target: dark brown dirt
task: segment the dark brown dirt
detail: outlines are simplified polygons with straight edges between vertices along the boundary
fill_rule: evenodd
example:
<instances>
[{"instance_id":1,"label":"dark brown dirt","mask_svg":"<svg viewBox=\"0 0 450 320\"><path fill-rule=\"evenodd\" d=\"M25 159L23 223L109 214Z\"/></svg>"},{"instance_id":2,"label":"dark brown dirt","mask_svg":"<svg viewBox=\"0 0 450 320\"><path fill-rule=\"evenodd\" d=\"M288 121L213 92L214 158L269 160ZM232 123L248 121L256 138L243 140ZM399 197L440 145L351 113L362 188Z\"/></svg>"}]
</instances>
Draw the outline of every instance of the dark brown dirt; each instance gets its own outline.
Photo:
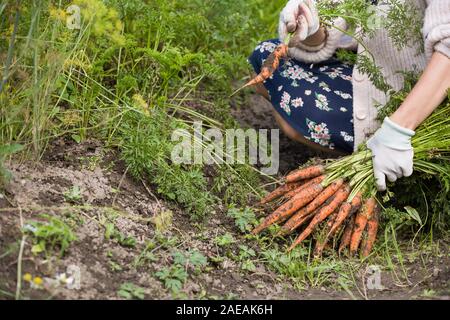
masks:
<instances>
[{"instance_id":1,"label":"dark brown dirt","mask_svg":"<svg viewBox=\"0 0 450 320\"><path fill-rule=\"evenodd\" d=\"M257 129L279 129L279 128L272 113L272 108L269 102L259 95L254 94L249 98L250 102L247 106L233 108L232 113L242 127L249 127ZM301 165L305 163L312 158L316 157L321 158L325 158L330 157L330 155L322 152L316 151L290 139L280 130L280 174L284 175Z\"/></svg>"},{"instance_id":2,"label":"dark brown dirt","mask_svg":"<svg viewBox=\"0 0 450 320\"><path fill-rule=\"evenodd\" d=\"M232 220L220 212L213 212L203 224L193 223L185 213L162 199L157 198L152 187L130 177L115 151L105 149L96 140L78 144L68 140L57 140L51 146L40 163L9 163L14 178L0 198L0 299L12 299L15 295L20 242L22 238L21 220L25 226L30 221L40 220L39 214L47 214L62 218L74 231L77 238L62 257L50 249L48 253L33 254L31 250L33 243L29 236L24 239L24 249L22 259L22 274L28 273L45 279L42 287L34 288L26 281L22 282L21 297L39 299L53 298L68 299L118 299L120 286L125 283L132 283L142 288L146 299L197 298L280 299L450 299L450 266L449 241L438 241L426 248L404 248L404 269L399 266L398 257L392 255L393 267L384 264L383 253L371 260L372 264L380 263L382 288L367 290L367 263L351 260L347 262L329 259L324 262L333 267L324 276L316 272L297 286L287 277L271 269L260 259L254 259L256 271L243 271L235 257L239 254L238 245L244 244L258 250L256 242L244 238L234 225ZM173 296L155 274L173 264L173 250L185 251L195 249L207 257L207 266L200 272L187 266L188 276L179 294ZM276 128L268 105L257 96L249 108L233 111L245 126ZM281 136L281 169L284 174L317 154ZM105 225L111 221L118 232L137 241L134 246L127 246L115 239L105 237ZM173 213L173 221L160 237L156 236L154 218L169 210ZM69 277L74 269L80 272L80 289L70 289L64 284L54 280L64 272ZM213 239L227 232L232 234L236 242L226 249L219 247ZM148 244L153 244L152 254L154 258L137 265L136 261ZM65 195L74 185L81 189L80 200L70 200ZM344 290L339 279L346 279L348 290ZM169 238L176 239L173 245L166 242Z\"/></svg>"}]
</instances>

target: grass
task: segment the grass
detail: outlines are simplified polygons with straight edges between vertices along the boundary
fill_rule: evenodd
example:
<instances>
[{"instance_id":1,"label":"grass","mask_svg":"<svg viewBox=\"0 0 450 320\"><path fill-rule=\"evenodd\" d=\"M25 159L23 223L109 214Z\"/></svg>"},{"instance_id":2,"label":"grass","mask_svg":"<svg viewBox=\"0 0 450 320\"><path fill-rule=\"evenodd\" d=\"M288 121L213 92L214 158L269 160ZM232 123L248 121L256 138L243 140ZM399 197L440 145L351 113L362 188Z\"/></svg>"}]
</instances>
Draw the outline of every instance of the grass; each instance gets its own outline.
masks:
<instances>
[{"instance_id":1,"label":"grass","mask_svg":"<svg viewBox=\"0 0 450 320\"><path fill-rule=\"evenodd\" d=\"M207 180L204 166L172 166L170 162L170 134L177 128L186 128L192 120L201 120L224 129L238 126L229 113L229 79L239 77L247 67L245 60L257 40L274 31L275 24L271 23L271 31L261 27L266 21L258 20L256 24L248 24L250 13L266 17L261 1L236 3L232 1L202 3L195 1L155 1L151 3L136 1L75 1L81 7L81 25L79 31L66 28L66 1L43 1L21 4L18 8L6 4L4 14L13 16L20 11L20 28L14 28L13 38L5 21L0 27L0 36L5 39L2 49L7 49L16 62L3 68L6 81L0 95L0 102L6 107L1 110L0 144L21 143L29 156L39 159L53 139L60 136L68 136L78 143L90 138L101 139L107 146L120 148L122 158L136 177L144 178L157 187L160 196L179 204L195 218L204 217L219 201L217 196L221 196L226 204L245 204L249 195L258 191L259 176L251 167L244 165L218 167L214 183ZM192 103L206 104L213 112L204 114L191 107ZM279 1L270 5L273 9L281 5Z\"/></svg>"}]
</instances>

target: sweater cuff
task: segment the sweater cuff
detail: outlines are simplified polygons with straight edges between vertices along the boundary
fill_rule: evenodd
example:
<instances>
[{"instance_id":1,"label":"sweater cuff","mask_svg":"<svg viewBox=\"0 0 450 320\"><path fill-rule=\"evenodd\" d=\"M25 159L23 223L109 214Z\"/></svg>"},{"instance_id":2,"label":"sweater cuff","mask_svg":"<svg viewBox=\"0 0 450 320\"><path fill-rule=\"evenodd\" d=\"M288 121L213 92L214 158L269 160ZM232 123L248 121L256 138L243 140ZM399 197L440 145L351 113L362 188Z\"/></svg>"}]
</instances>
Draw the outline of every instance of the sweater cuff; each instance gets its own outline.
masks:
<instances>
[{"instance_id":1,"label":"sweater cuff","mask_svg":"<svg viewBox=\"0 0 450 320\"><path fill-rule=\"evenodd\" d=\"M341 18L337 18L332 24L338 28L331 27L327 28L328 35L326 41L322 44L315 47L307 46L303 44L299 45L295 47L289 48L289 56L297 60L307 63L316 63L327 60L332 57L336 50L339 46L341 38L343 34L339 29L345 30L347 26L345 20Z\"/></svg>"},{"instance_id":2,"label":"sweater cuff","mask_svg":"<svg viewBox=\"0 0 450 320\"><path fill-rule=\"evenodd\" d=\"M422 30L424 38L425 52L427 58L430 59L434 51L438 51L450 58L450 1L446 0L429 0L425 11L423 28Z\"/></svg>"},{"instance_id":3,"label":"sweater cuff","mask_svg":"<svg viewBox=\"0 0 450 320\"><path fill-rule=\"evenodd\" d=\"M427 57L430 58L434 51L438 51L450 58L450 24L446 25L442 25L433 29L431 32L426 35L425 42L425 52Z\"/></svg>"},{"instance_id":4,"label":"sweater cuff","mask_svg":"<svg viewBox=\"0 0 450 320\"><path fill-rule=\"evenodd\" d=\"M439 52L450 58L450 38L448 38L439 42L434 46L434 50Z\"/></svg>"}]
</instances>

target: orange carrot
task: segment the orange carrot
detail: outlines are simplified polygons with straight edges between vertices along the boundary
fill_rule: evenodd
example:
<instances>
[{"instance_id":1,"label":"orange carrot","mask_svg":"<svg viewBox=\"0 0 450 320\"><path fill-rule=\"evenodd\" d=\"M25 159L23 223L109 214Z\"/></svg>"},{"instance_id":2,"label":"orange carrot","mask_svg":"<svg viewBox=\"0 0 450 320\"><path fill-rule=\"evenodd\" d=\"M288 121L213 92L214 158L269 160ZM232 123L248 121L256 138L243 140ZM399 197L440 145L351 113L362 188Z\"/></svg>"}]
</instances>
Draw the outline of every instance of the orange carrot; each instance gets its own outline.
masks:
<instances>
[{"instance_id":1,"label":"orange carrot","mask_svg":"<svg viewBox=\"0 0 450 320\"><path fill-rule=\"evenodd\" d=\"M358 193L352 200L350 203L346 202L342 204L338 214L332 227L329 232L328 236L331 236L335 234L339 227L352 211L354 211L358 210L361 205L361 201L362 201L361 197L361 193Z\"/></svg>"},{"instance_id":2,"label":"orange carrot","mask_svg":"<svg viewBox=\"0 0 450 320\"><path fill-rule=\"evenodd\" d=\"M376 205L376 201L373 197L366 200L366 201L356 216L354 229L351 237L350 244L350 253L352 254L356 253L360 243L362 236L364 230L366 226L368 220L372 218Z\"/></svg>"},{"instance_id":3,"label":"orange carrot","mask_svg":"<svg viewBox=\"0 0 450 320\"><path fill-rule=\"evenodd\" d=\"M338 250L339 254L350 244L350 242L353 230L355 223L355 215L351 215L347 224L345 228L342 236L340 245Z\"/></svg>"},{"instance_id":4,"label":"orange carrot","mask_svg":"<svg viewBox=\"0 0 450 320\"><path fill-rule=\"evenodd\" d=\"M252 234L257 234L271 225L277 222L282 219L285 219L291 215L299 209L310 202L323 190L323 186L320 184L315 184L308 188L302 190L298 193L290 200L276 209L273 213L266 217L262 223L255 228L252 232Z\"/></svg>"},{"instance_id":5,"label":"orange carrot","mask_svg":"<svg viewBox=\"0 0 450 320\"><path fill-rule=\"evenodd\" d=\"M295 183L285 184L279 187L264 197L260 202L261 204L265 204L274 200L280 197L289 192L294 190L302 185L302 183L298 182Z\"/></svg>"},{"instance_id":6,"label":"orange carrot","mask_svg":"<svg viewBox=\"0 0 450 320\"><path fill-rule=\"evenodd\" d=\"M301 180L316 177L323 174L325 172L325 168L321 165L314 165L316 166L311 166L306 168L300 169L293 172L292 172L286 176L285 180L287 183L291 182L295 182Z\"/></svg>"},{"instance_id":7,"label":"orange carrot","mask_svg":"<svg viewBox=\"0 0 450 320\"><path fill-rule=\"evenodd\" d=\"M328 217L327 222L327 226L329 230L333 225L335 221L336 217L337 219L338 211L336 210Z\"/></svg>"},{"instance_id":8,"label":"orange carrot","mask_svg":"<svg viewBox=\"0 0 450 320\"><path fill-rule=\"evenodd\" d=\"M236 92L240 90L249 86L258 84L262 83L270 77L275 71L279 66L281 59L287 57L288 53L288 45L283 43L278 45L275 49L268 57L263 64L260 72L256 77L252 79L243 86L236 91Z\"/></svg>"},{"instance_id":9,"label":"orange carrot","mask_svg":"<svg viewBox=\"0 0 450 320\"><path fill-rule=\"evenodd\" d=\"M378 212L374 212L373 216L367 223L367 238L363 247L362 254L363 257L367 257L370 253L372 250L377 234L379 222L378 217Z\"/></svg>"},{"instance_id":10,"label":"orange carrot","mask_svg":"<svg viewBox=\"0 0 450 320\"><path fill-rule=\"evenodd\" d=\"M305 180L305 183L296 189L289 192L284 195L285 200L286 199L290 199L291 198L297 193L301 190L310 186L314 184L321 183L325 179L325 175L322 175L311 179Z\"/></svg>"},{"instance_id":11,"label":"orange carrot","mask_svg":"<svg viewBox=\"0 0 450 320\"><path fill-rule=\"evenodd\" d=\"M291 232L300 227L306 222L313 218L316 213L317 210L307 215L302 217L302 218L297 220L296 224L296 228L294 229L285 228L285 225L283 225L279 232L278 231L277 236L284 236L291 233Z\"/></svg>"},{"instance_id":12,"label":"orange carrot","mask_svg":"<svg viewBox=\"0 0 450 320\"><path fill-rule=\"evenodd\" d=\"M350 192L350 188L346 185L337 191L330 203L320 209L314 217L308 226L297 238L294 242L289 248L288 251L290 251L310 235L318 224L329 216L345 201L348 196Z\"/></svg>"},{"instance_id":13,"label":"orange carrot","mask_svg":"<svg viewBox=\"0 0 450 320\"><path fill-rule=\"evenodd\" d=\"M307 206L300 210L287 221L285 225L282 226L283 233L286 232L288 233L293 231L299 226L298 223L302 221L303 217L309 214L318 208L327 200L336 193L337 190L341 187L344 182L344 179L338 179L333 182L324 190L311 202Z\"/></svg>"}]
</instances>

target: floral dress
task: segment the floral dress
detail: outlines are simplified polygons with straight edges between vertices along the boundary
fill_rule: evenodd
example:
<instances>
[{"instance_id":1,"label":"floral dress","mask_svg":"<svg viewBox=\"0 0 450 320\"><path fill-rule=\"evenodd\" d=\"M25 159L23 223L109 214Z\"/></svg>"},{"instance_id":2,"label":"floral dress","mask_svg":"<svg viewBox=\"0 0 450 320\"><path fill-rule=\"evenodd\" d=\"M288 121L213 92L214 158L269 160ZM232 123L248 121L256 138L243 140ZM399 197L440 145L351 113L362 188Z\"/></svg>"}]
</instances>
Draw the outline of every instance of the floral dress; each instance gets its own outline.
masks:
<instances>
[{"instance_id":1,"label":"floral dress","mask_svg":"<svg viewBox=\"0 0 450 320\"><path fill-rule=\"evenodd\" d=\"M276 71L264 84L269 94L271 102L276 110L288 124L307 139L322 146L351 153L354 148L354 138L352 96L352 66L347 65L331 57L330 60L315 64L308 64L292 59L282 61ZM258 74L264 61L280 42L279 40L271 40L260 43L248 60Z\"/></svg>"}]
</instances>

